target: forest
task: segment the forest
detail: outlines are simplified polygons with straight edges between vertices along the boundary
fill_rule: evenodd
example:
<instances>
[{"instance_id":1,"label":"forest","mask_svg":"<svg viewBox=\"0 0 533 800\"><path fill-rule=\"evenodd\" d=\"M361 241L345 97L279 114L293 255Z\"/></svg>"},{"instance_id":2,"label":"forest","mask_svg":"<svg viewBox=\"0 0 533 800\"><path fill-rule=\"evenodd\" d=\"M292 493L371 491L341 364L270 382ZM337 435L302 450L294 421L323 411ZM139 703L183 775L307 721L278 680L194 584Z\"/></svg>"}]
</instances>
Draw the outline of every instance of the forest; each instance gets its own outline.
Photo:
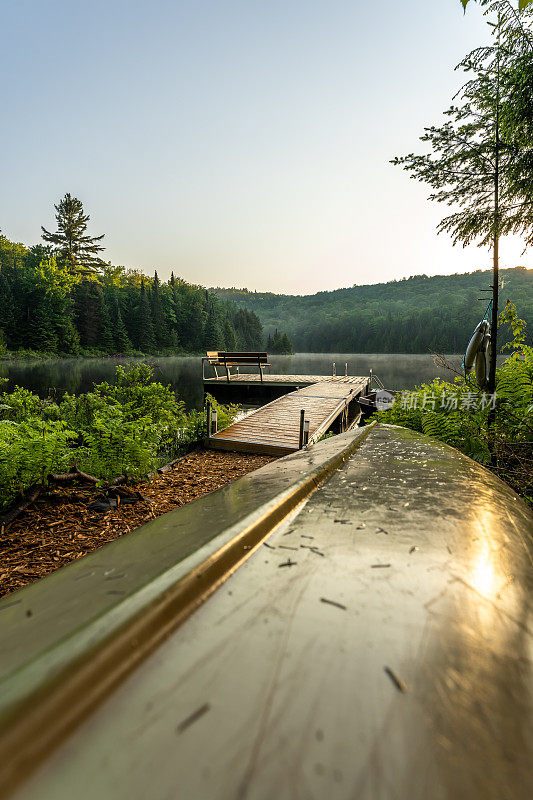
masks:
<instances>
[{"instance_id":1,"label":"forest","mask_svg":"<svg viewBox=\"0 0 533 800\"><path fill-rule=\"evenodd\" d=\"M448 353L462 353L475 327L484 314L490 297L491 271L478 270L472 273L435 276L422 275L380 284L356 286L304 296L254 292L246 289L212 289L221 300L230 301L257 314L268 336L277 328L287 331L294 348L299 352L422 353L431 350ZM533 320L533 270L517 267L500 271L501 297L512 301L526 321ZM530 333L527 342L532 343Z\"/></svg>"},{"instance_id":2,"label":"forest","mask_svg":"<svg viewBox=\"0 0 533 800\"><path fill-rule=\"evenodd\" d=\"M96 271L86 272L68 269L50 246L40 244L29 247L11 241L0 233L0 353L8 351L87 356L121 353L199 353L206 349L261 349L263 342L262 326L255 313L230 301L221 300L201 287L192 285L173 275L168 282L160 282L156 273L150 278L133 269L101 263Z\"/></svg>"}]
</instances>

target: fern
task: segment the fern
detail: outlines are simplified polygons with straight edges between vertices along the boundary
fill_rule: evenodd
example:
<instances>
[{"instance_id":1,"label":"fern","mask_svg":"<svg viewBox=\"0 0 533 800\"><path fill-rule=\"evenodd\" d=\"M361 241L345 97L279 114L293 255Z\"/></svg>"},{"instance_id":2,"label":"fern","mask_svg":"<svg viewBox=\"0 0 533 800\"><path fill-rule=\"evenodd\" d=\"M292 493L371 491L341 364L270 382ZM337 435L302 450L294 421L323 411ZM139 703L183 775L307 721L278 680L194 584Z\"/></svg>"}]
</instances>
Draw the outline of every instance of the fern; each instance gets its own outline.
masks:
<instances>
[{"instance_id":1,"label":"fern","mask_svg":"<svg viewBox=\"0 0 533 800\"><path fill-rule=\"evenodd\" d=\"M186 414L184 403L176 398L171 388L153 380L153 371L146 363L129 368L117 367L115 384L101 383L94 386L92 392L77 396L66 394L60 403L42 399L24 388L16 387L13 392L0 394L0 509L5 508L20 494L35 483L45 485L50 473L67 471L71 464L103 480L124 474L132 478L138 478L169 460L205 434L206 423L205 412L192 411ZM238 410L237 406L222 406L210 399L217 409L220 427L230 424Z\"/></svg>"}]
</instances>

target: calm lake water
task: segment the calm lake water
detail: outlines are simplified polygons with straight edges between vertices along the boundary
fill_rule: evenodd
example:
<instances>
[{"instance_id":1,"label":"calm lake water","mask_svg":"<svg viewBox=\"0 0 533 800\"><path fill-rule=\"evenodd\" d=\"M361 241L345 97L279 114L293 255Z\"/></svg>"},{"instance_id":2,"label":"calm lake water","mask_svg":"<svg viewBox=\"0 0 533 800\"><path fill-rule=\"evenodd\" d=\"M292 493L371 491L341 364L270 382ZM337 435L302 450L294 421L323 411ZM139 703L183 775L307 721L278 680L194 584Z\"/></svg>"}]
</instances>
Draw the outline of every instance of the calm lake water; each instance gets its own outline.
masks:
<instances>
[{"instance_id":1,"label":"calm lake water","mask_svg":"<svg viewBox=\"0 0 533 800\"><path fill-rule=\"evenodd\" d=\"M332 362L336 362L336 375L343 375L347 362L349 375L368 375L371 368L389 389L410 389L437 376L453 380L453 374L435 366L432 355L365 354L329 354L299 353L292 356L271 356L271 372L279 374L297 374L332 375ZM90 390L94 382L113 381L116 365L120 363L130 363L139 359L67 359L31 362L0 362L0 376L8 378L8 390L16 385L24 386L43 397L53 393L60 395L66 391L70 393L80 393ZM170 383L189 408L202 408L203 399L201 357L166 357L144 359L154 367L156 378L164 383ZM454 355L446 357L456 368L460 369L461 356Z\"/></svg>"}]
</instances>

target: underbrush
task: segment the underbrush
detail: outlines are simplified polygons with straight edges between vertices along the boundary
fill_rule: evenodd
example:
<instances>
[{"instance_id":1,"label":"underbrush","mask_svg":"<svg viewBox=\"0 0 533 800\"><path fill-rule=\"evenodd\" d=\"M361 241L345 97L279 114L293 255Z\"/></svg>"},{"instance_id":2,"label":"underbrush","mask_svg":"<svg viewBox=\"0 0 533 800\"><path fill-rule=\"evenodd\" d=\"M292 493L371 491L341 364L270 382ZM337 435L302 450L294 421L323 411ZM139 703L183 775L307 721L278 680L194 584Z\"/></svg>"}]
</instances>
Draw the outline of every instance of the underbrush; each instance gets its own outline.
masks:
<instances>
[{"instance_id":1,"label":"underbrush","mask_svg":"<svg viewBox=\"0 0 533 800\"><path fill-rule=\"evenodd\" d=\"M206 435L206 416L204 411L186 411L184 403L177 399L171 388L153 380L153 369L143 363L127 367L117 366L115 383L95 384L92 392L78 395L65 394L60 403L48 398L43 400L27 389L16 387L11 393L0 393L0 510L7 507L30 487L37 485L46 486L52 474L63 474L75 468L102 481L109 481L120 475L128 479L139 478L189 449L191 445ZM239 410L236 406L221 406L213 398L209 398L218 413L220 428L229 425Z\"/></svg>"}]
</instances>

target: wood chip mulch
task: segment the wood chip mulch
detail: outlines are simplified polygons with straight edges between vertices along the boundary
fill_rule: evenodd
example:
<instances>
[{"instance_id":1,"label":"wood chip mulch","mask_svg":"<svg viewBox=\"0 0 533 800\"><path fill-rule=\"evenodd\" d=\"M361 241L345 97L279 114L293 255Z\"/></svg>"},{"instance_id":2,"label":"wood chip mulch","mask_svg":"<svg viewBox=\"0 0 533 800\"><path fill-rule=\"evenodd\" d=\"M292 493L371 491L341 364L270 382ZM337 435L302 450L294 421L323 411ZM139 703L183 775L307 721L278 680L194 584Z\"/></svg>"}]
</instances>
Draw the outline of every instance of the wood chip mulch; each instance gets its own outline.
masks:
<instances>
[{"instance_id":1,"label":"wood chip mulch","mask_svg":"<svg viewBox=\"0 0 533 800\"><path fill-rule=\"evenodd\" d=\"M272 461L274 457L248 454L199 450L186 456L175 464L170 471L134 486L124 487L124 496L115 507L103 513L88 508L98 499L96 490L81 485L70 489L56 488L41 497L7 528L0 540L0 597L15 591L121 536L128 534L147 521L199 498ZM129 501L127 495L135 496L135 502Z\"/></svg>"}]
</instances>

